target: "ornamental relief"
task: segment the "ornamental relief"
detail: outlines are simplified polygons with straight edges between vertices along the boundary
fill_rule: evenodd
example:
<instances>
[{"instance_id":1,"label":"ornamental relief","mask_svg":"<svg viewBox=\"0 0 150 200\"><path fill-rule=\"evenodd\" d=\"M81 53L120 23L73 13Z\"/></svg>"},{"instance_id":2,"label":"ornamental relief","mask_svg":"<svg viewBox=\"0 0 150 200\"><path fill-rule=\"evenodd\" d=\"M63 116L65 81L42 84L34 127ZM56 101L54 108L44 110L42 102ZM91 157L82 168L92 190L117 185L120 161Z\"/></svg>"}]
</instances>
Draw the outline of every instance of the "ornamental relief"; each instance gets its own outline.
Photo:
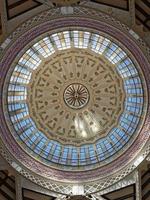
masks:
<instances>
[{"instance_id":1,"label":"ornamental relief","mask_svg":"<svg viewBox=\"0 0 150 200\"><path fill-rule=\"evenodd\" d=\"M88 50L69 49L69 50L58 51L58 52L50 56L48 60L43 61L43 64L38 67L32 74L32 77L28 87L28 103L30 114L38 129L47 135L49 139L56 139L62 143L69 144L81 145L82 143L89 142L91 143L102 137L106 136L110 130L117 124L119 117L123 110L124 94L123 83L121 78L117 72L114 65L110 64L106 59Z\"/></svg>"}]
</instances>

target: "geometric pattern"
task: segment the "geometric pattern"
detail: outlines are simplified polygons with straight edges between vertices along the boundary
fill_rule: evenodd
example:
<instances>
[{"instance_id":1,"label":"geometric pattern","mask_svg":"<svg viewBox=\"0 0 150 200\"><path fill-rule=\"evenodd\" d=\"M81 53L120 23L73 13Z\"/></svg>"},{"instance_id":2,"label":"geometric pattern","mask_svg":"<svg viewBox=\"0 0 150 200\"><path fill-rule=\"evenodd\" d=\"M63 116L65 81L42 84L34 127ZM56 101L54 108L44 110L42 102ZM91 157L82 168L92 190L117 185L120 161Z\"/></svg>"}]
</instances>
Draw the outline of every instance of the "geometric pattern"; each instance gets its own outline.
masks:
<instances>
[{"instance_id":1,"label":"geometric pattern","mask_svg":"<svg viewBox=\"0 0 150 200\"><path fill-rule=\"evenodd\" d=\"M13 33L9 38L11 39L11 43L9 45L15 40L12 40L16 38L28 28L30 28L39 23L40 23L46 19L54 18L54 16L60 16L61 14L58 9L53 9L53 12L52 10L41 14L40 15L33 18L32 19L25 23L14 32ZM92 184L84 190L90 192L92 192L101 189L102 187L105 188L114 183L120 179L121 179L129 173L134 169L133 165L129 166L128 164L128 168L132 167L131 168L131 170L121 170L118 176L116 173L118 172L116 172L110 181L106 178L102 179L105 181L103 183L98 181L100 185L100 186L96 185L96 190L91 190L93 189ZM146 72L146 62L142 62L143 60L143 55L139 56L138 52L140 52L140 50L136 48L136 44L138 44L145 53L145 56L149 59L150 50L147 48L145 43L140 39L136 41L133 38L131 39L132 36L129 36L131 43L135 48L135 52L138 54L134 54L137 59L139 63L143 63L143 70L145 74ZM99 18L101 21L108 22L108 24L113 24L114 26L128 34L128 28L124 25L110 17L95 11L92 11L92 17ZM81 14L87 17L89 17L91 13L91 10L86 8L79 8L75 7L74 10L74 14L78 14L79 15ZM47 187L46 184L39 180L37 174L33 173L31 167L31 169L30 173L28 170L28 173L32 176L28 176L29 179L32 180L38 184L44 186L42 187ZM149 134L148 127L149 121L147 118L145 125L143 133L147 134L147 139ZM9 153L5 151L5 154L3 150L2 154L5 158L11 164L9 156ZM121 39L122 34L118 35L118 33L116 30L116 34L120 40L125 41L123 38ZM130 155L130 161L132 160L135 155L134 156L132 152ZM5 75L5 71L2 64L1 67L4 71L3 72ZM137 149L141 148L142 144L142 140L140 145ZM145 157L149 151L148 149L144 155ZM13 151L15 155L16 155L14 151L15 147L15 144L13 147ZM36 179L31 177L35 174L36 178ZM131 48L132 50L132 48L128 42L129 48ZM24 163L22 163L22 167L24 168ZM25 172L23 176L27 176ZM1 53L3 51L2 47L1 49ZM146 78L148 81L148 74ZM5 69L7 65L8 64L5 64ZM105 31L108 28L104 28ZM132 40L134 40L134 43L132 43ZM2 122L3 124L3 120L1 116ZM117 163L121 164L121 161ZM19 172L23 174L23 171ZM5 131L5 135L6 133L8 131ZM3 139L4 141L4 135L3 137L2 135ZM85 185L88 185L88 184L85 183ZM34 166L33 162L32 165ZM21 42L20 45L22 45ZM98 23L97 26L98 28ZM144 139L144 134L143 137ZM146 134L145 137L146 139ZM16 151L17 153L17 148ZM117 178L114 177L116 176ZM94 186L94 181L93 184Z\"/></svg>"},{"instance_id":2,"label":"geometric pattern","mask_svg":"<svg viewBox=\"0 0 150 200\"><path fill-rule=\"evenodd\" d=\"M129 140L134 133L142 114L143 100L143 87L137 70L134 64L127 54L116 44L104 37L96 34L79 30L74 30L56 33L48 36L37 42L21 56L11 76L8 91L8 107L10 118L19 137L24 146L29 151L47 164L58 164L68 167L87 167L86 165L93 167L98 163L110 158L112 161L112 156L119 155L119 151L127 144ZM70 85L75 83L79 83L86 86L90 95L87 105L81 109L74 110L66 105L64 98L65 89ZM126 100L124 97L125 92Z\"/></svg>"}]
</instances>

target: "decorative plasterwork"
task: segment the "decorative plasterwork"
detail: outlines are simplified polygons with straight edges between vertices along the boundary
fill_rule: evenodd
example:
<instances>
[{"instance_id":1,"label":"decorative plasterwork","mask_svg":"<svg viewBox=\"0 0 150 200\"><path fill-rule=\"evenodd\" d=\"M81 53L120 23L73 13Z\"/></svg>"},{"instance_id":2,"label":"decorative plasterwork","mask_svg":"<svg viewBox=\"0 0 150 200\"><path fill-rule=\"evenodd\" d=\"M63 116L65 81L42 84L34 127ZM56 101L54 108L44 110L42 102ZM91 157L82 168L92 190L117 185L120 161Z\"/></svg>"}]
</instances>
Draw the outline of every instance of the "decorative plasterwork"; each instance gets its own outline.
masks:
<instances>
[{"instance_id":1,"label":"decorative plasterwork","mask_svg":"<svg viewBox=\"0 0 150 200\"><path fill-rule=\"evenodd\" d=\"M124 86L126 89L126 104L130 108L124 110L123 122L121 119L118 125L122 130L115 128L117 136L116 141L113 135L114 129L108 134L108 138L102 138L102 140L98 140L96 145L93 144L89 146L78 148L78 149L74 146L64 147L57 142L59 141L49 141L49 139L44 137L40 132L35 129L32 120L28 118L28 109L23 109L16 107L16 101L21 103L19 103L22 108L24 107L26 96L26 89L22 91L22 90L29 81L31 76L31 71L36 69L41 62L40 57L45 56L48 56L40 46L40 43L51 55L54 51L53 46L56 49L66 48L62 39L62 46L61 48L58 34L61 38L66 37L63 33L68 35L68 31L63 32L51 35L51 34L47 37L37 42L21 56L12 74L9 85L8 94L8 108L11 121L14 125L15 131L12 128L11 131L16 139L24 149L26 151L35 158L51 166L55 164L55 168L66 169L76 170L83 169L92 169L97 166L99 167L108 163L120 156L132 143L139 131L133 132L139 123L139 117L141 116L143 104L143 92L142 87L144 87L146 100L146 92L144 84L145 82L141 74L140 76L143 81L142 86L140 80L137 76L137 71L131 60L128 52L127 54L112 42L106 38L100 36L100 41L106 44L101 46L99 54L105 53L103 56L107 58L114 65L121 57L124 61L118 63L123 63L124 68L122 71L122 65L119 67L116 63L115 67L110 65L110 68L116 69L126 84L124 82ZM76 40L78 34L87 36L91 33L80 31L71 31L69 35L75 36ZM82 44L82 39L89 41L81 37L80 45L80 49L87 47L88 42ZM104 146L108 144L107 150L101 148L100 142L106 142ZM53 43L55 40L56 44L52 46L48 38L53 38ZM116 49L117 53L113 51L113 55L108 54L108 50L112 52L111 48ZM90 39L95 42L96 36L92 34ZM91 87L94 79L92 74L89 80L90 80ZM44 41L48 42L50 49L44 45ZM139 101L138 105L129 101L133 98L134 102ZM114 55L120 54L124 57L117 56L118 60ZM138 112L138 117L135 111L135 105ZM129 135L134 132L134 138ZM36 53L37 49L40 56L38 57ZM109 43L109 47L107 49L105 45ZM56 82L62 82L58 78ZM18 86L21 90L18 94ZM112 142L110 146L111 138L114 138ZM109 149L113 145L117 147ZM69 42L67 42L67 49L69 46ZM102 45L98 43L95 47ZM22 115L24 120L20 120ZM13 85L17 86L15 90ZM96 49L92 49L98 53ZM128 64L131 69L129 71ZM12 66L10 71L14 69ZM125 119L129 117L129 121ZM125 123L130 124L124 126ZM129 140L130 136L133 140ZM136 81L137 84L132 84ZM112 86L108 89L112 93L110 89ZM77 43L73 44L77 46ZM70 67L68 67L68 73ZM8 80L9 78L9 72L8 74ZM8 126L12 127L11 124ZM106 76L107 78L111 76ZM135 101L135 96L137 100Z\"/></svg>"},{"instance_id":2,"label":"decorative plasterwork","mask_svg":"<svg viewBox=\"0 0 150 200\"><path fill-rule=\"evenodd\" d=\"M124 97L123 84L122 80L114 66L101 56L95 54L89 51L80 49L70 49L61 51L49 57L49 59L34 71L28 87L28 95L27 99L29 106L30 114L33 120L36 124L39 130L46 134L48 138L56 140L62 143L79 145L94 142L98 139L107 135L111 128L116 125L123 110L124 102Z\"/></svg>"},{"instance_id":3,"label":"decorative plasterwork","mask_svg":"<svg viewBox=\"0 0 150 200\"><path fill-rule=\"evenodd\" d=\"M133 161L130 165L118 173L116 173L110 177L105 178L98 181L99 182L88 183L90 184L83 183L84 186L84 190L85 194L92 194L97 193L97 195L101 195L101 191L100 193L97 192L105 189L121 180L129 174L134 170L136 169L136 166L134 164L134 162ZM49 190L56 192L56 193L65 194L67 195L72 193L72 188L73 184L69 183L69 184L54 182L37 175L33 173L31 173L31 171L25 168L24 169L20 168L22 169L18 172L22 175L31 181ZM0 140L0 151L1 155L5 158L10 165L12 165L14 159L15 158L10 155ZM146 157L150 151L150 145L147 145L147 148L143 149L145 150L141 152L141 154L143 157L143 159L146 158Z\"/></svg>"},{"instance_id":4,"label":"decorative plasterwork","mask_svg":"<svg viewBox=\"0 0 150 200\"><path fill-rule=\"evenodd\" d=\"M109 16L96 10L84 7L76 6L78 7L73 7L73 14L77 16L84 17L89 17L93 19L99 18L99 20L111 25L112 25L118 29L119 29L129 36L134 42L138 44L147 57L147 58L150 62L150 49L143 40L139 37L139 38L140 39L136 40L130 35L128 35L130 30L129 27L117 20L116 20L111 16ZM54 19L57 17L63 17L63 15L59 7L54 9L51 9L48 11L43 12L32 18L28 20L17 28L16 29L7 39L11 40L15 39L29 29L41 23L43 23L46 21ZM0 47L0 51L2 50Z\"/></svg>"},{"instance_id":5,"label":"decorative plasterwork","mask_svg":"<svg viewBox=\"0 0 150 200\"><path fill-rule=\"evenodd\" d=\"M2 107L1 108L1 136L7 147L15 157L17 163L19 159L21 163L21 169L20 173L34 182L46 188L66 194L71 192L69 184L60 184L56 182L52 182L47 178L52 178L67 181L65 177L73 181L78 180L82 176L82 180L86 180L86 177L93 181L99 174L100 182L99 180L89 184L85 182L85 193L93 193L105 188L111 185L124 177L137 167L132 162L131 164L131 160L135 159L138 154L142 153L141 150L143 147L143 157L144 159L149 152L148 143L146 147L146 142L149 138L149 130L150 120L149 115L150 111L148 107L147 117L144 123L144 125L138 137L132 146L125 153L125 154L104 168L99 169L88 172L77 173L73 175L73 174L65 172L62 173L59 171L42 166L39 162L33 161L33 159L26 155L9 134L7 135L9 131L4 117ZM4 78L11 63L18 53L26 44L37 36L51 29L59 28L67 26L84 26L92 28L96 28L105 32L116 38L128 48L129 48L132 53L135 57L142 69L146 75L145 77L149 84L149 73L148 73L149 64L140 49L137 45L131 38L131 36L127 35L116 29L118 23L118 28L124 30L127 34L127 28L109 17L105 16L105 15L92 12L88 9L85 17L95 14L98 18L99 14L101 18L97 21L89 19L87 20L84 18L81 19L74 17L70 19L64 20L53 21L42 24L37 31L37 27L26 33L21 37L8 49L4 57L3 49L0 50L3 51L3 58L0 64L1 73L2 77L1 82L1 90L2 90ZM33 27L37 22L38 18L34 18L33 20L29 21L20 28L20 26L16 32L11 35L10 39L15 38L17 34L21 34L21 31L26 31L29 23ZM15 159L8 152L2 144L1 146L1 153L10 164L12 164L12 159ZM114 27L99 21L103 19L106 22L110 23L111 22ZM138 41L143 47L140 48L146 48L146 47L142 40ZM80 13L79 11L78 14L85 13L85 10L80 9ZM40 15L39 20L44 21L43 15ZM53 13L53 18L57 11L57 8ZM47 19L48 13L45 13L46 20ZM147 48L147 54L150 50ZM149 92L149 86L147 83L148 90ZM39 173L43 177L38 176ZM107 173L108 177L104 177ZM52 16L52 10L50 15ZM2 104L2 98L1 100L1 106ZM68 190L66 189L68 186Z\"/></svg>"}]
</instances>

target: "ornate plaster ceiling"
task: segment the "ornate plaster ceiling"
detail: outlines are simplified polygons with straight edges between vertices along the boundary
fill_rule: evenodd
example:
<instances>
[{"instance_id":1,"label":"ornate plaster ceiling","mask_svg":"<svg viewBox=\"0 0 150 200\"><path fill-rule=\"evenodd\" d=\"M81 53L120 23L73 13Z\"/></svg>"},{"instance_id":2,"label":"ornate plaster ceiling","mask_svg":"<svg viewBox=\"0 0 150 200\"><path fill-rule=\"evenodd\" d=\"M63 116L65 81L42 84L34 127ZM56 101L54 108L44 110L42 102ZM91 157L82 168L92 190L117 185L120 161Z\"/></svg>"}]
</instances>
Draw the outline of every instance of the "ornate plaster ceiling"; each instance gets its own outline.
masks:
<instances>
[{"instance_id":1,"label":"ornate plaster ceiling","mask_svg":"<svg viewBox=\"0 0 150 200\"><path fill-rule=\"evenodd\" d=\"M73 48L68 50L64 50L56 53L47 60L33 72L28 88L28 97L30 114L38 129L45 133L51 139L60 141L62 143L79 145L88 143L92 143L101 138L107 135L110 130L116 125L123 110L124 98L124 93L123 82L115 67L104 58L89 51L82 49Z\"/></svg>"},{"instance_id":2,"label":"ornate plaster ceiling","mask_svg":"<svg viewBox=\"0 0 150 200\"><path fill-rule=\"evenodd\" d=\"M8 87L8 97L7 97L9 117L13 126L13 135L24 149L36 158L37 155L39 160L48 165L53 165L57 168L62 168L74 170L94 168L101 165L105 165L105 161L109 163L124 152L132 143L138 135L137 126L139 130L145 115L143 108L147 108L143 98L146 94L145 82L142 73L138 72L138 65L134 64L127 51L124 50L111 40L93 32L85 31L79 30L67 30L49 35L41 40L36 42L28 50L28 45L26 50L14 66L14 70L11 75Z\"/></svg>"}]
</instances>

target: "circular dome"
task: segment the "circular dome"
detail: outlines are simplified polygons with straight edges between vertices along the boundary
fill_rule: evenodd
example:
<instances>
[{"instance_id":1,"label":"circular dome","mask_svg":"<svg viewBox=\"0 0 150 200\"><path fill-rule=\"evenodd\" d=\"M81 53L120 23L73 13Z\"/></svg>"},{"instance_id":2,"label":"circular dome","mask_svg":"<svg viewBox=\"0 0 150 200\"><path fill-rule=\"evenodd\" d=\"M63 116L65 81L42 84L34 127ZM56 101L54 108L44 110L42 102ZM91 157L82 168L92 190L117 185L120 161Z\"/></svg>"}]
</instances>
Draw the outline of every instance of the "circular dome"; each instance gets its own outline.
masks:
<instances>
[{"instance_id":1,"label":"circular dome","mask_svg":"<svg viewBox=\"0 0 150 200\"><path fill-rule=\"evenodd\" d=\"M34 157L38 157L43 163L50 165L57 164L57 168L63 167L66 169L90 169L103 164L104 161L110 162L114 159L119 156L132 144L138 133L137 129L142 121L144 102L144 79L138 65L134 64L126 49L109 39L93 31L83 31L79 29L49 34L38 41L32 45L28 44L30 48L26 50L22 54L14 68L9 81L7 98L8 104L8 111L13 127L15 131L13 136L19 141L25 150L31 153Z\"/></svg>"},{"instance_id":2,"label":"circular dome","mask_svg":"<svg viewBox=\"0 0 150 200\"><path fill-rule=\"evenodd\" d=\"M28 86L28 94L27 99L29 110L31 117L40 131L46 134L49 139L53 139L59 141L64 144L73 144L76 156L76 160L80 150L76 146L92 143L108 134L111 128L115 126L123 109L124 99L123 83L122 80L114 66L101 56L91 51L89 46L88 50L83 49L83 47L75 47L73 46L68 49L59 50L57 53L53 53L45 63L37 68L32 74L31 80ZM88 34L90 37L90 32L79 31L80 34ZM68 32L66 31L58 34L63 36ZM72 31L72 34L78 32L78 31ZM62 151L61 147L60 151Z\"/></svg>"},{"instance_id":3,"label":"circular dome","mask_svg":"<svg viewBox=\"0 0 150 200\"><path fill-rule=\"evenodd\" d=\"M145 84L149 77L145 76L148 65L147 60L135 42L116 28L98 20L77 16L78 19L70 16L66 18L55 19L42 23L21 35L13 42L5 54L4 61L6 67L3 72L6 75L3 90L3 100L4 118L2 122L5 126L5 130L2 133L3 140L16 159L23 163L20 166L25 167L35 174L54 181L67 183L82 181L88 184L90 180L95 181L120 171L134 160L138 153L145 145L149 137L147 130L148 125L147 120L147 109L149 86ZM132 164L129 170L119 177L122 177L135 168ZM29 177L25 171L21 171L24 175Z\"/></svg>"}]
</instances>

